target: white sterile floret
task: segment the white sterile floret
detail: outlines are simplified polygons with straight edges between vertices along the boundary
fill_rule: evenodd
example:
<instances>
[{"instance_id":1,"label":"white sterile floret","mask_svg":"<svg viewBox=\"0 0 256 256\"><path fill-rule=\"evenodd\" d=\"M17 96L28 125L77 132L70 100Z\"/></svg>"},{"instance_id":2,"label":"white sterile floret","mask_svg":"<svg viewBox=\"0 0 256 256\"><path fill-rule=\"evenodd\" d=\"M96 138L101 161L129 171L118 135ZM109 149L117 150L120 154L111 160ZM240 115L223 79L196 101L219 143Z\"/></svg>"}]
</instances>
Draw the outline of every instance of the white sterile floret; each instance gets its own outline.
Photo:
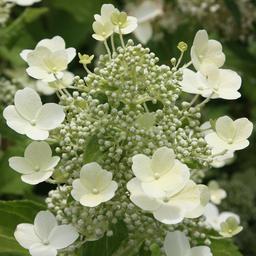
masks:
<instances>
[{"instance_id":1,"label":"white sterile floret","mask_svg":"<svg viewBox=\"0 0 256 256\"><path fill-rule=\"evenodd\" d=\"M227 237L231 237L237 234L242 231L243 227L239 225L240 223L240 218L237 214L230 212L225 212L219 213L218 207L213 204L209 203L206 207L205 210L204 215L206 219L205 222L208 226L214 229L219 232L222 236Z\"/></svg>"},{"instance_id":2,"label":"white sterile floret","mask_svg":"<svg viewBox=\"0 0 256 256\"><path fill-rule=\"evenodd\" d=\"M39 96L33 89L29 88L25 88L16 92L14 100L14 105L11 105L5 108L3 112L3 115L7 122L7 125L18 133L26 135L30 138L34 140L46 140L49 136L49 131L56 128L63 122L65 118L65 114L62 106L54 103L48 103L43 105Z\"/></svg>"},{"instance_id":3,"label":"white sterile floret","mask_svg":"<svg viewBox=\"0 0 256 256\"><path fill-rule=\"evenodd\" d=\"M209 66L209 67L205 69L205 76L200 72L194 72L188 69L183 69L183 79L181 83L182 89L183 91L194 94L199 94L204 97L210 97L214 99L219 98L230 100L238 99L242 95L238 91L241 86L241 77L235 72L231 70L225 69L219 69L213 66Z\"/></svg>"},{"instance_id":4,"label":"white sterile floret","mask_svg":"<svg viewBox=\"0 0 256 256\"><path fill-rule=\"evenodd\" d=\"M147 0L143 2L138 6L136 5L131 5L129 9L129 13L130 13L137 18L138 22L138 26L134 33L137 39L141 42L145 44L149 41L153 34L153 31L151 23L155 18L162 15L163 13L163 9L162 2Z\"/></svg>"},{"instance_id":5,"label":"white sterile floret","mask_svg":"<svg viewBox=\"0 0 256 256\"><path fill-rule=\"evenodd\" d=\"M128 15L124 12L121 12L117 11L112 14L111 22L115 25L114 30L116 33L123 34L127 34L131 33L136 30L137 26L138 26L137 19L136 17L130 16L126 16Z\"/></svg>"},{"instance_id":6,"label":"white sterile floret","mask_svg":"<svg viewBox=\"0 0 256 256\"><path fill-rule=\"evenodd\" d=\"M142 154L138 154L132 157L132 163L133 161L132 168L133 172L136 177L140 182L143 189L149 196L158 197L163 197L167 193L174 194L181 190L189 180L190 174L188 167L175 158L175 154L173 150L166 147L161 147L154 152L152 159L147 156Z\"/></svg>"},{"instance_id":7,"label":"white sterile floret","mask_svg":"<svg viewBox=\"0 0 256 256\"><path fill-rule=\"evenodd\" d=\"M71 194L75 200L79 201L82 205L90 207L94 207L113 198L118 187L117 183L112 180L112 173L103 169L100 165L95 162L87 164L83 166L80 172L80 178L73 181Z\"/></svg>"},{"instance_id":8,"label":"white sterile floret","mask_svg":"<svg viewBox=\"0 0 256 256\"><path fill-rule=\"evenodd\" d=\"M35 3L43 1L41 0L5 0L5 2L9 2L14 3L21 6L29 6L34 4Z\"/></svg>"},{"instance_id":9,"label":"white sterile floret","mask_svg":"<svg viewBox=\"0 0 256 256\"><path fill-rule=\"evenodd\" d=\"M41 211L35 216L34 224L24 223L17 226L14 234L15 238L21 246L29 250L30 255L35 256L56 256L59 250L63 249L69 246L76 241L79 236L78 232L75 229L72 225L58 225L57 221L55 217L51 212L47 211Z\"/></svg>"},{"instance_id":10,"label":"white sterile floret","mask_svg":"<svg viewBox=\"0 0 256 256\"><path fill-rule=\"evenodd\" d=\"M63 38L59 36L56 36L51 39L44 39L39 42L36 46L34 50L23 50L20 55L28 64L27 73L32 77L36 79L43 80L46 82L51 82L57 79L61 79L63 75L63 71L67 69L68 64L72 61L76 54L76 50L73 48L65 48L65 42Z\"/></svg>"},{"instance_id":11,"label":"white sterile floret","mask_svg":"<svg viewBox=\"0 0 256 256\"><path fill-rule=\"evenodd\" d=\"M216 149L216 151L229 150L240 150L246 148L249 144L248 138L251 134L253 129L253 124L246 118L241 118L234 121L228 116L224 116L217 119L215 126L215 131L206 135L205 138L207 142L211 147Z\"/></svg>"},{"instance_id":12,"label":"white sterile floret","mask_svg":"<svg viewBox=\"0 0 256 256\"><path fill-rule=\"evenodd\" d=\"M198 246L191 248L188 239L183 232L179 231L176 231L172 232L168 232L165 238L164 245L164 250L167 256L213 256L209 247L205 246Z\"/></svg>"},{"instance_id":13,"label":"white sterile floret","mask_svg":"<svg viewBox=\"0 0 256 256\"><path fill-rule=\"evenodd\" d=\"M151 159L144 155L140 154L133 157L133 164L132 168L136 177L131 180L127 183L127 188L131 194L130 193L130 198L133 203L144 210L152 212L155 218L161 222L167 224L176 224L180 222L185 218L197 218L204 212L204 206L209 202L209 193L207 187L203 185L196 185L193 181L189 179L190 174L188 169L185 165L174 159L175 156L172 150L165 147L162 147L157 150Z\"/></svg>"},{"instance_id":14,"label":"white sterile floret","mask_svg":"<svg viewBox=\"0 0 256 256\"><path fill-rule=\"evenodd\" d=\"M213 180L209 182L208 185L209 190L210 194L210 200L215 204L220 204L222 200L226 198L227 196L227 194L225 190L220 188L219 185L216 181Z\"/></svg>"},{"instance_id":15,"label":"white sterile floret","mask_svg":"<svg viewBox=\"0 0 256 256\"><path fill-rule=\"evenodd\" d=\"M52 82L48 82L48 83L41 80L37 80L35 86L37 91L42 94L45 95L50 95L54 94L57 90L67 88L72 85L74 78L74 74L68 71L64 71L63 73L63 77L59 80L56 80Z\"/></svg>"},{"instance_id":16,"label":"white sterile floret","mask_svg":"<svg viewBox=\"0 0 256 256\"><path fill-rule=\"evenodd\" d=\"M205 69L207 69L209 65L213 65L217 67L221 67L224 64L225 60L225 56L223 52L222 51L222 47L221 43L215 40L209 40L208 35L206 30L200 30L196 33L191 50L191 59L194 66L196 70L205 73Z\"/></svg>"},{"instance_id":17,"label":"white sterile floret","mask_svg":"<svg viewBox=\"0 0 256 256\"><path fill-rule=\"evenodd\" d=\"M13 157L9 158L9 164L11 168L18 172L22 174L21 179L26 183L33 185L35 185L46 180L52 176L54 169L58 163L61 157L56 156L52 156L52 151L49 145L45 142L33 142L27 146L24 153L24 157Z\"/></svg>"},{"instance_id":18,"label":"white sterile floret","mask_svg":"<svg viewBox=\"0 0 256 256\"><path fill-rule=\"evenodd\" d=\"M93 33L92 37L95 39L99 41L104 41L113 34L113 30L114 28L112 23L111 22L107 22L95 21L93 24L94 35Z\"/></svg>"}]
</instances>

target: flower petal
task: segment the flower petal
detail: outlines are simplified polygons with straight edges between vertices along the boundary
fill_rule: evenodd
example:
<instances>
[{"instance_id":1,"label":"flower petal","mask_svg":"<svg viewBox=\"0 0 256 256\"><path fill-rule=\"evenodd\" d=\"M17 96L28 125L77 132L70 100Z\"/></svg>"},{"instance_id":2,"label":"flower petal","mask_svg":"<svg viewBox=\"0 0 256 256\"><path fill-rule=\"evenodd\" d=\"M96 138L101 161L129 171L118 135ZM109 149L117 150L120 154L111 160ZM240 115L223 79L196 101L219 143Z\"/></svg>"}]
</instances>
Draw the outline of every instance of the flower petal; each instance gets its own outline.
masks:
<instances>
[{"instance_id":1,"label":"flower petal","mask_svg":"<svg viewBox=\"0 0 256 256\"><path fill-rule=\"evenodd\" d=\"M49 136L49 132L41 129L37 127L31 125L28 129L27 128L26 134L30 139L35 140L44 140L48 138Z\"/></svg>"},{"instance_id":2,"label":"flower petal","mask_svg":"<svg viewBox=\"0 0 256 256\"><path fill-rule=\"evenodd\" d=\"M63 107L57 104L53 103L46 103L48 104L44 104L39 113L37 117L36 124L38 128L45 130L51 130L56 128L63 122L65 118L65 114L63 110Z\"/></svg>"},{"instance_id":3,"label":"flower petal","mask_svg":"<svg viewBox=\"0 0 256 256\"><path fill-rule=\"evenodd\" d=\"M80 201L81 197L86 194L90 193L90 191L88 190L81 184L80 179L77 179L73 181L72 186L73 187L71 193L72 197L77 201Z\"/></svg>"},{"instance_id":4,"label":"flower petal","mask_svg":"<svg viewBox=\"0 0 256 256\"><path fill-rule=\"evenodd\" d=\"M67 47L66 52L68 56L68 63L69 63L75 58L76 54L76 49L71 47L72 48L68 48Z\"/></svg>"},{"instance_id":5,"label":"flower petal","mask_svg":"<svg viewBox=\"0 0 256 256\"><path fill-rule=\"evenodd\" d=\"M18 90L15 94L14 101L15 107L19 114L24 118L29 121L33 121L40 110L42 106L42 103L40 97L36 91L31 88L28 88L28 87L21 90Z\"/></svg>"},{"instance_id":6,"label":"flower petal","mask_svg":"<svg viewBox=\"0 0 256 256\"><path fill-rule=\"evenodd\" d=\"M30 162L26 161L27 160L23 157L12 157L10 158L9 159L9 166L16 171L22 174L28 174L34 172L34 168L31 164Z\"/></svg>"},{"instance_id":7,"label":"flower petal","mask_svg":"<svg viewBox=\"0 0 256 256\"><path fill-rule=\"evenodd\" d=\"M33 256L57 256L57 250L53 247L49 245L44 245L41 243L42 244L37 244L33 246L29 249L30 254Z\"/></svg>"},{"instance_id":8,"label":"flower petal","mask_svg":"<svg viewBox=\"0 0 256 256\"><path fill-rule=\"evenodd\" d=\"M138 154L134 156L133 156L132 160L133 164L132 165L132 169L134 174L139 180L147 182L147 181L151 181L154 179L153 174L151 167L151 159L147 156L142 154Z\"/></svg>"},{"instance_id":9,"label":"flower petal","mask_svg":"<svg viewBox=\"0 0 256 256\"><path fill-rule=\"evenodd\" d=\"M174 206L166 204L162 204L157 210L153 212L154 217L161 222L168 225L172 224L176 224L181 222L184 218L184 214L181 209L181 208Z\"/></svg>"},{"instance_id":10,"label":"flower petal","mask_svg":"<svg viewBox=\"0 0 256 256\"><path fill-rule=\"evenodd\" d=\"M210 248L206 246L196 246L198 247L193 247L190 252L190 256L213 256L213 254L211 252Z\"/></svg>"},{"instance_id":11,"label":"flower petal","mask_svg":"<svg viewBox=\"0 0 256 256\"><path fill-rule=\"evenodd\" d=\"M240 118L234 121L234 125L236 129L235 139L236 143L237 141L241 141L247 139L251 134L253 130L253 126L252 122L251 122L246 118Z\"/></svg>"},{"instance_id":12,"label":"flower petal","mask_svg":"<svg viewBox=\"0 0 256 256\"><path fill-rule=\"evenodd\" d=\"M47 211L40 211L36 216L34 222L34 228L36 233L43 241L48 240L50 234L53 229L57 226L57 222L55 217L51 212Z\"/></svg>"},{"instance_id":13,"label":"flower petal","mask_svg":"<svg viewBox=\"0 0 256 256\"><path fill-rule=\"evenodd\" d=\"M233 121L230 117L226 116L221 116L223 117L218 118L215 126L217 135L222 139L226 141L230 139L233 139L235 135L236 129L235 131L235 126Z\"/></svg>"},{"instance_id":14,"label":"flower petal","mask_svg":"<svg viewBox=\"0 0 256 256\"><path fill-rule=\"evenodd\" d=\"M21 246L27 249L28 249L34 244L40 243L41 241L34 231L34 227L32 224L28 224L24 223L26 224L19 224L16 228L14 235L15 238Z\"/></svg>"},{"instance_id":15,"label":"flower petal","mask_svg":"<svg viewBox=\"0 0 256 256\"><path fill-rule=\"evenodd\" d=\"M37 171L39 172L34 172L29 174L25 174L21 176L22 181L29 184L34 185L38 184L45 181L51 177L53 173L53 171L46 171L48 172L42 171Z\"/></svg>"},{"instance_id":16,"label":"flower petal","mask_svg":"<svg viewBox=\"0 0 256 256\"><path fill-rule=\"evenodd\" d=\"M50 245L55 248L58 249L62 249L67 247L77 240L77 239L79 236L79 235L75 228L71 225L58 225L60 226L56 226L51 232L49 237Z\"/></svg>"},{"instance_id":17,"label":"flower petal","mask_svg":"<svg viewBox=\"0 0 256 256\"><path fill-rule=\"evenodd\" d=\"M65 48L65 42L63 38L59 36L54 36L53 38L49 39L44 39L39 42L36 47L45 47L52 51L52 52L62 50L66 49Z\"/></svg>"},{"instance_id":18,"label":"flower petal","mask_svg":"<svg viewBox=\"0 0 256 256\"><path fill-rule=\"evenodd\" d=\"M112 181L108 187L106 189L101 192L102 196L103 203L104 202L106 202L113 198L115 195L115 191L117 190L118 186L118 184L114 181Z\"/></svg>"},{"instance_id":19,"label":"flower petal","mask_svg":"<svg viewBox=\"0 0 256 256\"><path fill-rule=\"evenodd\" d=\"M51 74L49 73L44 69L40 67L35 66L31 66L26 69L26 71L28 74L30 76L36 79L42 79L46 80L51 78Z\"/></svg>"},{"instance_id":20,"label":"flower petal","mask_svg":"<svg viewBox=\"0 0 256 256\"><path fill-rule=\"evenodd\" d=\"M142 22L144 23L140 23L134 32L134 33L136 37L141 43L146 44L151 38L153 33L152 24L151 26L150 22Z\"/></svg>"},{"instance_id":21,"label":"flower petal","mask_svg":"<svg viewBox=\"0 0 256 256\"><path fill-rule=\"evenodd\" d=\"M26 134L29 129L31 126L31 124L20 115L19 114L16 110L15 106L11 105L11 106L6 107L3 112L3 115L7 122L7 125L12 129L18 133L21 134Z\"/></svg>"},{"instance_id":22,"label":"flower petal","mask_svg":"<svg viewBox=\"0 0 256 256\"><path fill-rule=\"evenodd\" d=\"M190 245L188 240L184 233L180 231L176 231L174 232L168 232L165 239L164 244L164 249L167 256L188 256L188 254L190 250Z\"/></svg>"}]
</instances>

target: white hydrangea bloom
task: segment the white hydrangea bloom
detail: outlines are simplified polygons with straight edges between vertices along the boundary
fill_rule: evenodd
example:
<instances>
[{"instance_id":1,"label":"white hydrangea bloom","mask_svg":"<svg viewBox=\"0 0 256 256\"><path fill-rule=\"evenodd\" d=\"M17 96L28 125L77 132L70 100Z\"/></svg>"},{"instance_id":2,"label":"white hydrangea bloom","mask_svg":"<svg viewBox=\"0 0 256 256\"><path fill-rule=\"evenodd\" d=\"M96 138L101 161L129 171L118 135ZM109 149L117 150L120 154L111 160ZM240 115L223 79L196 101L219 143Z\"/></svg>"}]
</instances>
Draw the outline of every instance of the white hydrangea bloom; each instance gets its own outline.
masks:
<instances>
[{"instance_id":1,"label":"white hydrangea bloom","mask_svg":"<svg viewBox=\"0 0 256 256\"><path fill-rule=\"evenodd\" d=\"M56 80L56 78L60 79L63 77L63 73L67 68L68 65L73 59L76 55L76 50L73 48L65 48L65 42L63 38L59 36L56 36L51 39L44 39L39 42L36 46L34 50L23 50L20 55L28 64L27 73L32 77L36 79L43 80L46 82L51 82Z\"/></svg>"},{"instance_id":2,"label":"white hydrangea bloom","mask_svg":"<svg viewBox=\"0 0 256 256\"><path fill-rule=\"evenodd\" d=\"M94 207L113 198L118 187L117 183L112 180L112 173L105 170L98 164L96 162L92 162L87 164L82 167L80 174L80 178L73 181L71 194L75 200L79 201L82 205L90 207Z\"/></svg>"},{"instance_id":3,"label":"white hydrangea bloom","mask_svg":"<svg viewBox=\"0 0 256 256\"><path fill-rule=\"evenodd\" d=\"M43 105L39 96L33 89L29 88L25 88L16 92L14 100L14 105L11 105L5 108L3 112L3 115L7 122L7 125L18 133L26 135L30 138L34 140L43 140L47 139L49 135L49 131L56 128L63 122L65 118L65 114L62 106L54 103L48 103Z\"/></svg>"},{"instance_id":4,"label":"white hydrangea bloom","mask_svg":"<svg viewBox=\"0 0 256 256\"><path fill-rule=\"evenodd\" d=\"M191 59L194 66L196 70L202 72L200 73L205 73L205 70L210 66L208 65L213 65L219 68L220 67L224 64L225 60L225 56L223 52L222 51L222 46L219 41L213 40L209 40L208 35L206 30L200 30L196 33L191 50Z\"/></svg>"},{"instance_id":5,"label":"white hydrangea bloom","mask_svg":"<svg viewBox=\"0 0 256 256\"><path fill-rule=\"evenodd\" d=\"M63 73L63 77L59 80L58 80L51 82L48 83L42 80L37 80L35 86L36 90L40 93L44 95L51 95L55 93L57 91L55 90L66 88L73 84L74 74L68 71L64 71Z\"/></svg>"},{"instance_id":6,"label":"white hydrangea bloom","mask_svg":"<svg viewBox=\"0 0 256 256\"><path fill-rule=\"evenodd\" d=\"M162 15L163 14L163 10L162 1L155 1L147 0L142 2L139 6L135 5L128 6L129 11L132 15L136 17L138 21L138 26L134 32L134 33L136 37L141 43L145 44L149 41L153 34L153 29L151 23L155 18Z\"/></svg>"},{"instance_id":7,"label":"white hydrangea bloom","mask_svg":"<svg viewBox=\"0 0 256 256\"><path fill-rule=\"evenodd\" d=\"M240 221L240 217L236 214L231 212L225 212L219 213L218 207L213 204L210 203L206 206L205 210L204 215L206 219L205 221L208 226L214 229L219 232L219 233L225 237L230 237L234 235L239 233L242 229L241 225L240 227L239 225ZM229 223L230 219L235 221L233 222L237 223L235 225L231 225L230 229L225 232L223 229L223 224L230 224L226 222L228 221Z\"/></svg>"},{"instance_id":8,"label":"white hydrangea bloom","mask_svg":"<svg viewBox=\"0 0 256 256\"><path fill-rule=\"evenodd\" d=\"M191 248L188 239L183 232L179 231L176 231L172 232L168 232L165 239L164 244L164 250L167 256L213 256L209 247L205 246L198 246Z\"/></svg>"},{"instance_id":9,"label":"white hydrangea bloom","mask_svg":"<svg viewBox=\"0 0 256 256\"><path fill-rule=\"evenodd\" d=\"M207 187L203 185L197 185L191 180L189 180L190 173L186 166L175 159L174 151L165 147L162 147L157 150L151 159L144 155L140 154L134 156L132 169L136 177L131 180L127 183L127 188L131 193L130 198L133 203L144 210L152 212L155 218L161 222L167 224L176 224L180 222L185 218L195 218L200 216L203 212L204 206L208 203L209 197L209 193Z\"/></svg>"},{"instance_id":10,"label":"white hydrangea bloom","mask_svg":"<svg viewBox=\"0 0 256 256\"><path fill-rule=\"evenodd\" d=\"M36 216L34 221L34 225L27 223L19 224L16 229L14 234L15 238L21 246L29 250L30 254L33 256L55 256L58 254L58 250L64 249L76 241L79 236L78 232L75 229L72 225L58 225L57 221L55 217L51 212L47 211L40 211Z\"/></svg>"},{"instance_id":11,"label":"white hydrangea bloom","mask_svg":"<svg viewBox=\"0 0 256 256\"><path fill-rule=\"evenodd\" d=\"M213 180L209 182L208 185L209 190L210 194L210 199L213 203L218 205L219 203L220 205L221 201L227 197L227 194L225 190L220 188L218 183L215 181Z\"/></svg>"},{"instance_id":12,"label":"white hydrangea bloom","mask_svg":"<svg viewBox=\"0 0 256 256\"><path fill-rule=\"evenodd\" d=\"M138 26L137 19L136 17L131 16L127 16L127 18L125 22L120 25L122 26L115 26L114 29L115 33L120 33L125 35L131 33L136 30L137 26Z\"/></svg>"},{"instance_id":13,"label":"white hydrangea bloom","mask_svg":"<svg viewBox=\"0 0 256 256\"><path fill-rule=\"evenodd\" d=\"M206 75L204 75L200 72L195 72L191 70L187 69L183 69L183 79L181 83L182 89L183 91L194 94L199 94L202 96L207 98L211 95L212 99L220 98L228 100L233 100L238 98L242 95L238 91L241 86L241 77L235 72L231 70L225 69L219 69L213 66L209 66L205 71Z\"/></svg>"},{"instance_id":14,"label":"white hydrangea bloom","mask_svg":"<svg viewBox=\"0 0 256 256\"><path fill-rule=\"evenodd\" d=\"M216 151L231 150L231 151L240 150L246 148L249 144L248 138L251 134L253 129L253 124L246 118L241 118L234 121L228 116L224 116L217 119L215 127L215 131L206 135L205 138L207 142L211 147L216 149Z\"/></svg>"},{"instance_id":15,"label":"white hydrangea bloom","mask_svg":"<svg viewBox=\"0 0 256 256\"><path fill-rule=\"evenodd\" d=\"M34 4L35 3L43 1L41 0L5 0L5 2L9 2L14 3L21 6L29 6Z\"/></svg>"},{"instance_id":16,"label":"white hydrangea bloom","mask_svg":"<svg viewBox=\"0 0 256 256\"><path fill-rule=\"evenodd\" d=\"M9 158L9 164L11 168L18 172L22 174L21 179L26 183L33 185L40 183L46 180L52 176L54 169L58 163L61 157L56 156L52 156L52 151L48 143L44 142L33 142L27 146L24 153L24 157L13 157Z\"/></svg>"}]
</instances>

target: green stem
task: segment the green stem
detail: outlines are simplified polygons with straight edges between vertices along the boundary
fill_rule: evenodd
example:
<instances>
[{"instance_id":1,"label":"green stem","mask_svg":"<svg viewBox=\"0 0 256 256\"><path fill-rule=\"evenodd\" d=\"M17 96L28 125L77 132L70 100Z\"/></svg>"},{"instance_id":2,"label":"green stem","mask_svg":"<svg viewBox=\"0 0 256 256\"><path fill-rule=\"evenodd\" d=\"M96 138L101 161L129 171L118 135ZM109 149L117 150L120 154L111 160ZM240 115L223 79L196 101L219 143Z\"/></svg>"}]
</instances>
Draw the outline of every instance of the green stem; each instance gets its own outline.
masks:
<instances>
[{"instance_id":1,"label":"green stem","mask_svg":"<svg viewBox=\"0 0 256 256\"><path fill-rule=\"evenodd\" d=\"M104 45L106 49L109 56L109 60L111 60L111 53L110 49L106 40L104 41Z\"/></svg>"}]
</instances>

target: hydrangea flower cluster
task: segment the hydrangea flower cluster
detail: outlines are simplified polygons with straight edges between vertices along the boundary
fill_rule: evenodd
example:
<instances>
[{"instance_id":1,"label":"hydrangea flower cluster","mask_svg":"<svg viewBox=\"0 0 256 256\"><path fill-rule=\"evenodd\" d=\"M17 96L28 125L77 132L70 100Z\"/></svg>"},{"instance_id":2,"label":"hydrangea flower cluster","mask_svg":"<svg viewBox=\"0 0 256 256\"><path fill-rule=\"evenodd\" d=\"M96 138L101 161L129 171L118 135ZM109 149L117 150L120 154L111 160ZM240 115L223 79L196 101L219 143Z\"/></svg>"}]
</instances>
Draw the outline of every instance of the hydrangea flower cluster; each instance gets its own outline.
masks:
<instances>
[{"instance_id":1,"label":"hydrangea flower cluster","mask_svg":"<svg viewBox=\"0 0 256 256\"><path fill-rule=\"evenodd\" d=\"M147 48L134 44L132 40L125 43L123 35L133 32L137 26L137 19L118 10L110 4L102 5L101 14L95 15L93 38L104 43L108 54L100 56L96 67L92 72L88 67L94 57L87 54L79 54L80 62L88 73L84 78L74 77L73 85L66 85L62 81L68 65L75 55L75 49L71 48L66 49L64 40L58 36L40 41L34 50L24 50L20 55L28 64L27 73L41 82L52 83L60 102L43 104L38 94L31 87L16 91L13 105L6 107L3 115L9 127L33 140L27 147L23 156L16 156L9 159L10 167L21 174L22 181L31 184L37 184L43 181L58 185L56 189L51 191L46 201L49 211L37 213L34 225L28 224L19 224L14 235L18 242L29 251L32 256L43 255L55 256L58 252L68 255L84 243L115 235L116 225L123 224L127 230L129 236L120 249L133 250L136 255L143 243L143 250L149 250L152 244L157 244L167 256L176 251L175 255L212 256L210 248L213 229L217 237L229 237L240 231L239 220L236 216L220 217L215 209L215 216L207 216L207 207L210 199L217 204L225 197L218 187L209 188L201 182L208 168L229 152L233 153L248 146L248 138L252 131L252 124L248 119L242 118L234 121L226 115L202 125L201 110L208 101L218 98L234 99L240 96L238 92L242 80L234 71L220 69L226 59L220 43L214 40L209 40L207 32L202 30L197 33L191 49L191 62L181 65L183 55L187 48L186 43L179 43L178 48L181 52L180 59L172 58L170 66L158 64L159 59ZM190 103L183 100L183 91L196 94ZM116 47L114 38L117 33L121 46ZM193 63L196 72L187 68ZM197 104L200 95L206 99ZM192 249L185 234L191 238ZM111 51L107 43L110 39Z\"/></svg>"}]
</instances>

